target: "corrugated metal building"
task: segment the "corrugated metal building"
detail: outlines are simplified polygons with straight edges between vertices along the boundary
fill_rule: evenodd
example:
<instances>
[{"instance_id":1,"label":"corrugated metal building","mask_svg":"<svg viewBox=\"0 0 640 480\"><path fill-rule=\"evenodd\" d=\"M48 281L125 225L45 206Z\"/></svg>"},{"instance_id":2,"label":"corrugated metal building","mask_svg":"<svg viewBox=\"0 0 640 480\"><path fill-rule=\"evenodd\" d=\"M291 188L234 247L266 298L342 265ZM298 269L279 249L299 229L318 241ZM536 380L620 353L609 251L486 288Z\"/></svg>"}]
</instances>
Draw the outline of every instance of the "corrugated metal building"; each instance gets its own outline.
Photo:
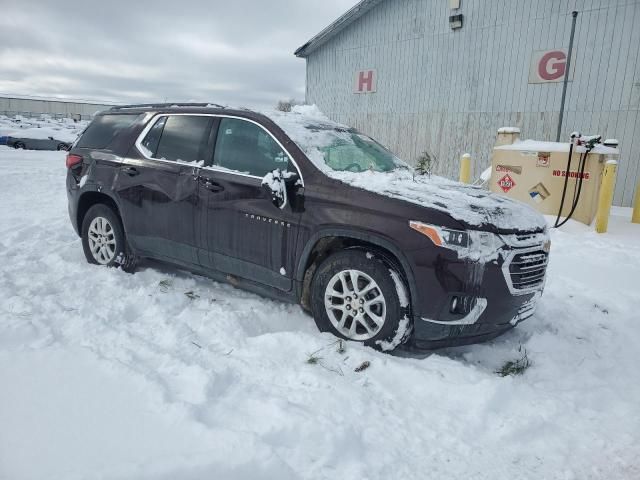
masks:
<instances>
[{"instance_id":1,"label":"corrugated metal building","mask_svg":"<svg viewBox=\"0 0 640 480\"><path fill-rule=\"evenodd\" d=\"M115 104L97 103L93 103L77 100L64 100L51 98L17 95L0 95L0 114L10 116L21 115L27 117L33 117L45 114L55 118L74 118L80 120L85 120L89 119L98 111L105 110Z\"/></svg>"},{"instance_id":2,"label":"corrugated metal building","mask_svg":"<svg viewBox=\"0 0 640 480\"><path fill-rule=\"evenodd\" d=\"M296 51L307 63L306 102L317 104L331 119L352 125L380 140L402 157L414 163L425 149L438 157L437 172L452 177L457 176L458 158L464 151L473 154L475 175L488 166L496 131L501 126L521 127L523 137L555 141L573 10L578 11L561 140L565 141L573 130L620 139L621 157L614 203L627 206L631 204L640 169L640 0L364 0Z\"/></svg>"}]
</instances>

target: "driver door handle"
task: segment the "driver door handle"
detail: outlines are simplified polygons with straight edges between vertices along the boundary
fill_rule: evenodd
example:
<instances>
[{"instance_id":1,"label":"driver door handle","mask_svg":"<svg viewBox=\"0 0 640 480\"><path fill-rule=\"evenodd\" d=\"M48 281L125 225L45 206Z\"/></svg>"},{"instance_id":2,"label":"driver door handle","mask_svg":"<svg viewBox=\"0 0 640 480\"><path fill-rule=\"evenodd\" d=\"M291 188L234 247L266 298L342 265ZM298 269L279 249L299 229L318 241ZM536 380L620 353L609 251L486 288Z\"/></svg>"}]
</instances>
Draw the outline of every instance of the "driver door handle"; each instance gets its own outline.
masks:
<instances>
[{"instance_id":1,"label":"driver door handle","mask_svg":"<svg viewBox=\"0 0 640 480\"><path fill-rule=\"evenodd\" d=\"M126 174L130 176L135 176L139 174L140 173L136 168L132 167L123 167L121 170Z\"/></svg>"}]
</instances>

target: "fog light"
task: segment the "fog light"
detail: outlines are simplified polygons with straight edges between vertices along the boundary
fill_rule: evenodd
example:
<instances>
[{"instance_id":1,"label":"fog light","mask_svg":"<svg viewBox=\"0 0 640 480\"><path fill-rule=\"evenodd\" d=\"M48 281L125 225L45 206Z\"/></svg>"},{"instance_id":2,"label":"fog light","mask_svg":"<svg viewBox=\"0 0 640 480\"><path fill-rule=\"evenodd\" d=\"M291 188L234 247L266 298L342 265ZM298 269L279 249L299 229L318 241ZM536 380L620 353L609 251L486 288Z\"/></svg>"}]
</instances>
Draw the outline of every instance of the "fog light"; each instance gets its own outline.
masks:
<instances>
[{"instance_id":1,"label":"fog light","mask_svg":"<svg viewBox=\"0 0 640 480\"><path fill-rule=\"evenodd\" d=\"M466 315L472 310L475 305L477 299L473 296L456 295L451 298L450 305L450 313L457 315Z\"/></svg>"}]
</instances>

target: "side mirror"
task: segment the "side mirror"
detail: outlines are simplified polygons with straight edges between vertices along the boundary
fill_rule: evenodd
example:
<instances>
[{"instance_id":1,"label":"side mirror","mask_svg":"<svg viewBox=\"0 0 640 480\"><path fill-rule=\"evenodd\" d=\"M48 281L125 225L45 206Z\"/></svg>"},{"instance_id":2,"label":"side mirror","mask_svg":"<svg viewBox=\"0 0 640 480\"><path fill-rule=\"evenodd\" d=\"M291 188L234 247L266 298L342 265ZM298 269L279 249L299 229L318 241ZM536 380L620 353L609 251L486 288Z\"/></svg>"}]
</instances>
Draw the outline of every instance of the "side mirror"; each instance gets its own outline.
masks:
<instances>
[{"instance_id":1,"label":"side mirror","mask_svg":"<svg viewBox=\"0 0 640 480\"><path fill-rule=\"evenodd\" d=\"M49 136L48 139L50 140L54 140L52 136Z\"/></svg>"},{"instance_id":2,"label":"side mirror","mask_svg":"<svg viewBox=\"0 0 640 480\"><path fill-rule=\"evenodd\" d=\"M273 204L280 209L284 209L288 202L288 195L287 188L298 180L298 175L292 172L282 172L279 168L266 174L263 179L261 184L264 190L269 196L271 199Z\"/></svg>"},{"instance_id":3,"label":"side mirror","mask_svg":"<svg viewBox=\"0 0 640 480\"><path fill-rule=\"evenodd\" d=\"M263 179L261 184L266 193L269 195L273 204L280 209L284 209L287 203L287 192L283 173L279 168L266 174Z\"/></svg>"}]
</instances>

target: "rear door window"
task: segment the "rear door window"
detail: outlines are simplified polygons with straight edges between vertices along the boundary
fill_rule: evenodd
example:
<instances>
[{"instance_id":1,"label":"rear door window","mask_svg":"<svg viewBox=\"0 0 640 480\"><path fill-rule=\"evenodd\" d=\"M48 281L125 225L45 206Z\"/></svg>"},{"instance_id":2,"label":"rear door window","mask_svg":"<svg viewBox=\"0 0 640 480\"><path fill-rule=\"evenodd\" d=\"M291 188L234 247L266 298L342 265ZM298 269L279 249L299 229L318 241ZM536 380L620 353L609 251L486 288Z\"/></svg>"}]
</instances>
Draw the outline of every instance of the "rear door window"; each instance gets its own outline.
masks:
<instances>
[{"instance_id":1,"label":"rear door window","mask_svg":"<svg viewBox=\"0 0 640 480\"><path fill-rule=\"evenodd\" d=\"M287 154L271 136L271 135L258 125L244 120L231 118L223 118L219 126L214 157L214 165L247 174L262 177L267 173L277 169L284 171L289 170L289 158Z\"/></svg>"},{"instance_id":2,"label":"rear door window","mask_svg":"<svg viewBox=\"0 0 640 480\"><path fill-rule=\"evenodd\" d=\"M141 143L144 149L145 155L158 159L187 162L202 162L206 160L213 121L213 117L205 116L175 115L160 118L149 131Z\"/></svg>"},{"instance_id":3,"label":"rear door window","mask_svg":"<svg viewBox=\"0 0 640 480\"><path fill-rule=\"evenodd\" d=\"M77 143L77 147L84 148L93 148L100 149L107 148L116 137L119 132L131 126L139 116L139 114L109 114L97 116L84 132Z\"/></svg>"}]
</instances>

